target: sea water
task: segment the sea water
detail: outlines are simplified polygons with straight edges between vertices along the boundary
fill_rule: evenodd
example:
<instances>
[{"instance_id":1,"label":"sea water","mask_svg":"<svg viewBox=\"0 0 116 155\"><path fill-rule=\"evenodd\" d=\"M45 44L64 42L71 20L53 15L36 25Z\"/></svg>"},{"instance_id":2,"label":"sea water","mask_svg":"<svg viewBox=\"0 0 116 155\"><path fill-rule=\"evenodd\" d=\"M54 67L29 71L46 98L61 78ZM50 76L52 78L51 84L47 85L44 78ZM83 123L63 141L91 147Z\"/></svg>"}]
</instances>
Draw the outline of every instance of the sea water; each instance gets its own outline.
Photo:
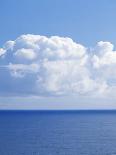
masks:
<instances>
[{"instance_id":1,"label":"sea water","mask_svg":"<svg viewBox=\"0 0 116 155\"><path fill-rule=\"evenodd\" d=\"M0 155L116 155L116 111L0 111Z\"/></svg>"}]
</instances>

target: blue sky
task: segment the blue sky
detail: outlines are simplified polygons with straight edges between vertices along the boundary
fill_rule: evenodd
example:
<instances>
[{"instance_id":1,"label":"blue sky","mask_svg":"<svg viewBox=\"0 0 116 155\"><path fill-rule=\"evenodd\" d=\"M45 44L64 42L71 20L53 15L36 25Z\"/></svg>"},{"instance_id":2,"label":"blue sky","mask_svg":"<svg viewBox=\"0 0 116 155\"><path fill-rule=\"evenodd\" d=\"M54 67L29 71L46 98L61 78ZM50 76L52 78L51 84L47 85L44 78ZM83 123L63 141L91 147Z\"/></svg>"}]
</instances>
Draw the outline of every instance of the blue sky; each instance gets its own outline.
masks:
<instances>
[{"instance_id":1,"label":"blue sky","mask_svg":"<svg viewBox=\"0 0 116 155\"><path fill-rule=\"evenodd\" d=\"M72 39L91 47L93 45L98 41L101 40L109 40L115 44L116 39L114 35L116 24L116 17L115 19L116 11L116 1L114 0L109 1L109 0L72 0L35 0L22 0L18 1L14 0L0 0L1 6L2 6L0 10L0 37L1 35L0 43L1 47L4 42L8 40L17 38L19 35L24 34L30 33L34 34L49 35L67 36L72 38Z\"/></svg>"},{"instance_id":2,"label":"blue sky","mask_svg":"<svg viewBox=\"0 0 116 155\"><path fill-rule=\"evenodd\" d=\"M0 109L16 109L28 108L38 109L75 109L82 108L86 109L91 108L116 108L115 104L116 98L112 92L115 92L115 84L116 80L115 77L116 73L114 71L116 62L115 59L116 55L114 50L116 45L115 29L116 29L116 0L67 0L19 0L21 1L13 0L0 0L1 7L0 12L0 37L1 35L0 44L1 51L0 70L1 74L0 91ZM41 54L39 58L37 55L35 46L39 46L44 54ZM62 53L58 53L60 46L65 43L66 48L61 47ZM55 45L55 51L53 50L54 46L51 46L51 40L54 44L58 41L58 46ZM66 39L62 40L62 37L67 37L72 38L73 42ZM48 50L49 53L44 53L43 47ZM33 87L36 81L38 86L37 88ZM67 55L67 49L71 49L71 51ZM75 55L76 49L80 57ZM8 51L12 51L15 53L10 55ZM72 70L74 70L73 76L70 76ZM52 36L57 36L57 38L49 38ZM36 45L33 40L38 40ZM61 66L61 68L52 67L55 66ZM63 73L66 72L62 77L60 73ZM47 38L47 43L43 42ZM80 65L84 61L84 66ZM79 83L78 87L74 85ZM114 96L109 97L111 93ZM42 38L42 46L40 41ZM8 42L6 41L12 40L12 42ZM65 79L69 76L69 80ZM34 35L27 35L25 34L33 34ZM92 62L93 67L90 67ZM68 65L71 70L68 70ZM107 87L108 92L105 91ZM30 90L31 87L34 91ZM45 62L46 58L48 62ZM77 68L74 66L80 66ZM86 79L83 79L85 75ZM81 80L82 78L83 80L83 84ZM55 79L56 74L57 72L57 76ZM36 35L41 35L37 37Z\"/></svg>"}]
</instances>

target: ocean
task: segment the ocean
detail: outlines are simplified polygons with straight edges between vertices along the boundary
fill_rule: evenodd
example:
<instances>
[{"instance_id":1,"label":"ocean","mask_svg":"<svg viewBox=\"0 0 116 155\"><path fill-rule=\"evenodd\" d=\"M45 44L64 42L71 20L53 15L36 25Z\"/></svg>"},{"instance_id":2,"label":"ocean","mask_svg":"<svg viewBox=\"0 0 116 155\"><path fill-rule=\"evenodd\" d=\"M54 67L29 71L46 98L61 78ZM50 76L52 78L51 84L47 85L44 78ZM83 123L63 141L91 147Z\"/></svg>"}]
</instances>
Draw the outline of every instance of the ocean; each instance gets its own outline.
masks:
<instances>
[{"instance_id":1,"label":"ocean","mask_svg":"<svg viewBox=\"0 0 116 155\"><path fill-rule=\"evenodd\" d=\"M100 110L102 111L0 111L0 155L116 155L116 111L106 111Z\"/></svg>"}]
</instances>

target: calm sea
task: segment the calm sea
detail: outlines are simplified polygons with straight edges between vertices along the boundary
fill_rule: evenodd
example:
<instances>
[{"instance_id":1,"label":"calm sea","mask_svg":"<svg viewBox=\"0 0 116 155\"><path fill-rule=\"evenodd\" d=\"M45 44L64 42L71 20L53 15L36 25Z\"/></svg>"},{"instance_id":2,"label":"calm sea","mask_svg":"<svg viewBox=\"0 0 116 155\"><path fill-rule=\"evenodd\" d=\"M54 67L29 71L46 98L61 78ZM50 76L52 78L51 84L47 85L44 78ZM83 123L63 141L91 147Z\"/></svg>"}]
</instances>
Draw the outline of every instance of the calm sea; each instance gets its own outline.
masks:
<instances>
[{"instance_id":1,"label":"calm sea","mask_svg":"<svg viewBox=\"0 0 116 155\"><path fill-rule=\"evenodd\" d=\"M0 111L0 155L116 155L116 111L53 111Z\"/></svg>"}]
</instances>

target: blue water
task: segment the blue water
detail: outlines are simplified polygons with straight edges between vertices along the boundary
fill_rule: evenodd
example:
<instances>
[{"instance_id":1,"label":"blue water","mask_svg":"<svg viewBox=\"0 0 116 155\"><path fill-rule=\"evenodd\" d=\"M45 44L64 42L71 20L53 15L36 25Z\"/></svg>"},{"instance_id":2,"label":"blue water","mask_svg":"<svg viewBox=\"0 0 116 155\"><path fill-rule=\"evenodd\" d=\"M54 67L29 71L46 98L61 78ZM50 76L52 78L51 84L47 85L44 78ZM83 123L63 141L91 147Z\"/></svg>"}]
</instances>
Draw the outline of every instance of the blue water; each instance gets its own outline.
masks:
<instances>
[{"instance_id":1,"label":"blue water","mask_svg":"<svg viewBox=\"0 0 116 155\"><path fill-rule=\"evenodd\" d=\"M49 111L50 112L45 111L39 112L41 111L27 111L29 112L23 111L1 111L0 114L0 155L116 155L116 111L92 111L94 112L88 111L66 111L68 112L62 111L63 112L53 111L55 112Z\"/></svg>"}]
</instances>

